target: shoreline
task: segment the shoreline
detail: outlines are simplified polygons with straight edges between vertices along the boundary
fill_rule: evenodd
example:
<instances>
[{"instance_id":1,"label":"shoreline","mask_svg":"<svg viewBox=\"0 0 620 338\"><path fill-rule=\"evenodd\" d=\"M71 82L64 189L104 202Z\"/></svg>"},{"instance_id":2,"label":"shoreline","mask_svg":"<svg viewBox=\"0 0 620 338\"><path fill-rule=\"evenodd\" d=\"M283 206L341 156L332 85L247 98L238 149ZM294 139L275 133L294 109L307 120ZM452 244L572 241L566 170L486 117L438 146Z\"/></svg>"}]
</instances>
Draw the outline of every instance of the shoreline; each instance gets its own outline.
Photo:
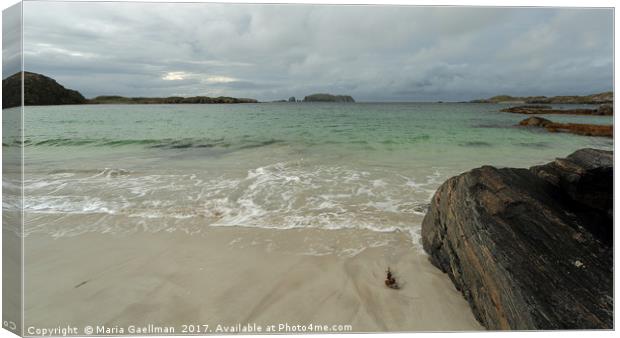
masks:
<instances>
[{"instance_id":1,"label":"shoreline","mask_svg":"<svg viewBox=\"0 0 620 338\"><path fill-rule=\"evenodd\" d=\"M26 237L25 278L26 295L25 312L25 326L52 327L59 325L89 325L124 326L149 324L178 326L189 323L204 323L213 327L217 325L274 324L306 325L310 323L324 325L352 325L353 332L485 330L474 317L467 303L452 284L448 276L431 265L426 254L412 244L409 235L402 232L383 234L389 239L386 245L370 246L357 252L347 249L372 243L374 234L364 230L336 230L302 229L282 230L229 227L212 227L197 236L180 233L138 233L119 235L94 233L58 239L39 234ZM393 290L384 286L385 270L389 265L403 289ZM333 248L333 253L312 255L303 251L316 244L324 244Z\"/></svg>"}]
</instances>

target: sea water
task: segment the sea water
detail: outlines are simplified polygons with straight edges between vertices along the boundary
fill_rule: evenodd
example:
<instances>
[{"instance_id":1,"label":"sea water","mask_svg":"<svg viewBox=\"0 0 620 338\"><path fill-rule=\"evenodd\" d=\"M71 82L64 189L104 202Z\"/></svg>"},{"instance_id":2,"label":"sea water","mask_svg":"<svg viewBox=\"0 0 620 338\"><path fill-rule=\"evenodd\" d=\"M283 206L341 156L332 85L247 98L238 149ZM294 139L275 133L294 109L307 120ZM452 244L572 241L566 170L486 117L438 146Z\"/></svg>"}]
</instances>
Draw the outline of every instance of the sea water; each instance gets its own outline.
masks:
<instances>
[{"instance_id":1,"label":"sea water","mask_svg":"<svg viewBox=\"0 0 620 338\"><path fill-rule=\"evenodd\" d=\"M30 106L24 110L24 192L25 234L41 233L57 237L78 235L89 232L109 233L181 231L196 235L213 226L276 228L366 229L377 232L405 231L416 242L422 220L435 190L449 177L483 165L526 167L545 163L584 147L612 149L613 139L572 135L516 126L526 116L499 112L503 105L455 103L264 103L229 105L108 105ZM560 122L612 124L612 117L550 115L549 119ZM4 138L2 147L17 147L21 141Z\"/></svg>"}]
</instances>

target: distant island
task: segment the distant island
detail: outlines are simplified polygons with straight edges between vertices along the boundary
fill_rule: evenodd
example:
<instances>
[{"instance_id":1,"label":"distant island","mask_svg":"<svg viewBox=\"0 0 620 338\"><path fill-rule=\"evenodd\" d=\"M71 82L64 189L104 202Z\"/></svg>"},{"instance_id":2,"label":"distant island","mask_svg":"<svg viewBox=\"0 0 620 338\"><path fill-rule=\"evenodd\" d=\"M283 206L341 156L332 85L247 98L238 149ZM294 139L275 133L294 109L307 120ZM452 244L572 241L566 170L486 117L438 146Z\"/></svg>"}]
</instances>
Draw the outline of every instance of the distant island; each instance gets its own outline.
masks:
<instances>
[{"instance_id":1,"label":"distant island","mask_svg":"<svg viewBox=\"0 0 620 338\"><path fill-rule=\"evenodd\" d=\"M304 97L303 102L355 102L355 101L351 96L347 95L334 95L323 93L319 93L310 95Z\"/></svg>"},{"instance_id":2,"label":"distant island","mask_svg":"<svg viewBox=\"0 0 620 338\"><path fill-rule=\"evenodd\" d=\"M182 97L178 96L164 97L134 97L112 96L100 96L90 99L86 99L81 93L76 90L66 88L53 79L41 74L30 72L23 72L24 76L24 103L26 106L39 105L58 105L81 104L216 104L249 103L258 103L256 99L226 97L222 96L218 97L197 96L193 97ZM21 72L18 72L3 80L2 83L3 94L2 101L2 108L16 107L21 105Z\"/></svg>"},{"instance_id":3,"label":"distant island","mask_svg":"<svg viewBox=\"0 0 620 338\"><path fill-rule=\"evenodd\" d=\"M477 99L468 102L473 103L501 103L524 104L598 104L613 103L613 92L605 92L601 93L583 96L555 96L551 97L541 96L536 96L518 97L506 95L500 95L485 99Z\"/></svg>"}]
</instances>

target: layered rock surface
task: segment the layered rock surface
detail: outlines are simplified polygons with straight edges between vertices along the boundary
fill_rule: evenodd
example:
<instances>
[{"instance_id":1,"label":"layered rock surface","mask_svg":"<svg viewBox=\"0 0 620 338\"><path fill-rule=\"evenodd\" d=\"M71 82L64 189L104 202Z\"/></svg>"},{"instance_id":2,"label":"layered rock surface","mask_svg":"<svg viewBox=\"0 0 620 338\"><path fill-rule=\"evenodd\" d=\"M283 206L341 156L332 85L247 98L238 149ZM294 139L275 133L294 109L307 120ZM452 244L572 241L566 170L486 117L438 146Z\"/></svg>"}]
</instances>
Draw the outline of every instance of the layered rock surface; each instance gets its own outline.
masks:
<instances>
[{"instance_id":1,"label":"layered rock surface","mask_svg":"<svg viewBox=\"0 0 620 338\"><path fill-rule=\"evenodd\" d=\"M436 192L422 226L423 245L432 263L446 273L468 301L477 319L489 329L613 329L613 152L583 148L564 159L528 169L481 167L447 180Z\"/></svg>"}]
</instances>

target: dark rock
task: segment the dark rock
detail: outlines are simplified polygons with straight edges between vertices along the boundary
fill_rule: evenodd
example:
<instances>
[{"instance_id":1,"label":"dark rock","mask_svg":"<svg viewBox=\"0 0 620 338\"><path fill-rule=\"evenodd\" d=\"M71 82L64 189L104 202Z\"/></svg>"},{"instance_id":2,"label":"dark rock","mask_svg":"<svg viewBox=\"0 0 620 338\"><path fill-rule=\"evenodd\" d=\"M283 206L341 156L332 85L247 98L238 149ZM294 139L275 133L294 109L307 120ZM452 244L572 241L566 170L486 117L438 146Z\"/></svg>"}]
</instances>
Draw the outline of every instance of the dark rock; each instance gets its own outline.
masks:
<instances>
[{"instance_id":1,"label":"dark rock","mask_svg":"<svg viewBox=\"0 0 620 338\"><path fill-rule=\"evenodd\" d=\"M77 91L66 88L59 84L53 79L40 74L29 72L24 72L24 103L26 106L33 105L52 105L75 104L85 103L86 99ZM21 106L21 89L22 81L21 77L22 73L18 72L2 81L3 95L2 102L3 100L2 108Z\"/></svg>"},{"instance_id":2,"label":"dark rock","mask_svg":"<svg viewBox=\"0 0 620 338\"><path fill-rule=\"evenodd\" d=\"M422 225L423 248L429 253L431 262L447 274L468 301L477 319L489 329L613 329L613 225L611 209L613 202L613 154L607 151L583 149L563 159L529 169L482 167L449 179L436 191Z\"/></svg>"},{"instance_id":3,"label":"dark rock","mask_svg":"<svg viewBox=\"0 0 620 338\"><path fill-rule=\"evenodd\" d=\"M587 215L592 221L583 224L591 227L587 229L600 240L612 246L613 231L613 152L591 149L581 149L563 159L558 159L546 165L532 167L530 170L540 177L564 192L569 196L574 205L582 213Z\"/></svg>"}]
</instances>

